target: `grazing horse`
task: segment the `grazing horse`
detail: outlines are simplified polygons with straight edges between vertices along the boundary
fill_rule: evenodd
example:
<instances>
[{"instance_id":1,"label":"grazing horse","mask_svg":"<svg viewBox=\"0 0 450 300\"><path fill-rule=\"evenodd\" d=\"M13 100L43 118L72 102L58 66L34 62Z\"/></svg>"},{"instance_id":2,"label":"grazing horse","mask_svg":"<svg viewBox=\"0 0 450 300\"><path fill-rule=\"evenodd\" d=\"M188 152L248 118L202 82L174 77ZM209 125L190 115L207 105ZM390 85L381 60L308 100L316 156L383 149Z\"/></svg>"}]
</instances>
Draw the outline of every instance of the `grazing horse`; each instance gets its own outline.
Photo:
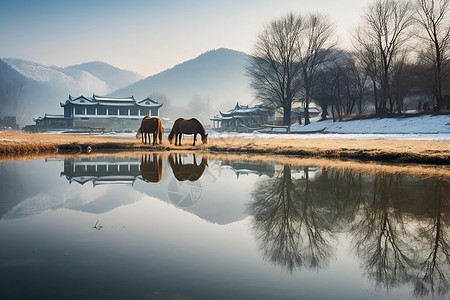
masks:
<instances>
[{"instance_id":1,"label":"grazing horse","mask_svg":"<svg viewBox=\"0 0 450 300\"><path fill-rule=\"evenodd\" d=\"M141 127L138 130L136 136L137 140L141 135L143 144L147 144L147 137L150 145L151 137L150 139L150 134L153 134L153 144L154 146L157 142L157 138L159 138L159 144L162 144L162 136L163 132L162 127L162 123L160 119L159 118L146 116L147 117L144 117L141 123Z\"/></svg>"},{"instance_id":2,"label":"grazing horse","mask_svg":"<svg viewBox=\"0 0 450 300\"><path fill-rule=\"evenodd\" d=\"M180 154L176 155L170 154L169 157L169 162L175 177L178 181L195 181L199 179L203 174L208 163L206 158L202 157L200 164L197 164L196 157L193 153L193 164L183 164L182 158Z\"/></svg>"},{"instance_id":3,"label":"grazing horse","mask_svg":"<svg viewBox=\"0 0 450 300\"><path fill-rule=\"evenodd\" d=\"M152 182L156 183L160 181L162 176L162 159L160 155L156 154L152 154L151 156L149 155L143 155L141 158L140 172L143 179L148 182Z\"/></svg>"},{"instance_id":4,"label":"grazing horse","mask_svg":"<svg viewBox=\"0 0 450 300\"><path fill-rule=\"evenodd\" d=\"M175 137L175 144L181 146L181 142L182 134L193 134L194 136L193 142L193 146L195 146L197 134L200 134L203 144L207 144L208 138L208 134L206 134L205 129L202 124L198 120L194 118L188 119L178 118L174 123L171 131L169 135L169 141L171 145L174 137Z\"/></svg>"}]
</instances>

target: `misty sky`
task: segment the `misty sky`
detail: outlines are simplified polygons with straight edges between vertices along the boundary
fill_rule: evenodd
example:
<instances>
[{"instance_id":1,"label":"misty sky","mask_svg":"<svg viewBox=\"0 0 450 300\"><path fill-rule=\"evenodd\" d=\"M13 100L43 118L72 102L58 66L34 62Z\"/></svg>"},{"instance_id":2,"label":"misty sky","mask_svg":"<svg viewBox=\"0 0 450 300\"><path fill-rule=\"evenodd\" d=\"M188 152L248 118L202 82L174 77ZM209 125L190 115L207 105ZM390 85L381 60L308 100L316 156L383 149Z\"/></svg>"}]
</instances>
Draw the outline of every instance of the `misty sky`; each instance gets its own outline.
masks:
<instances>
[{"instance_id":1,"label":"misty sky","mask_svg":"<svg viewBox=\"0 0 450 300\"><path fill-rule=\"evenodd\" d=\"M11 57L25 59L49 66L54 65L61 67L97 60L106 62L120 68L134 71L146 76L155 74L210 50L224 47L245 52L250 54L257 35L271 19L277 18L291 11L295 13L320 12L328 15L337 25L339 39L343 45L348 44L350 32L360 21L362 12L373 0L245 0L216 1L212 0L169 0L165 1L137 0L118 1L114 0L80 0L74 1L46 0L0 0L0 58Z\"/></svg>"}]
</instances>

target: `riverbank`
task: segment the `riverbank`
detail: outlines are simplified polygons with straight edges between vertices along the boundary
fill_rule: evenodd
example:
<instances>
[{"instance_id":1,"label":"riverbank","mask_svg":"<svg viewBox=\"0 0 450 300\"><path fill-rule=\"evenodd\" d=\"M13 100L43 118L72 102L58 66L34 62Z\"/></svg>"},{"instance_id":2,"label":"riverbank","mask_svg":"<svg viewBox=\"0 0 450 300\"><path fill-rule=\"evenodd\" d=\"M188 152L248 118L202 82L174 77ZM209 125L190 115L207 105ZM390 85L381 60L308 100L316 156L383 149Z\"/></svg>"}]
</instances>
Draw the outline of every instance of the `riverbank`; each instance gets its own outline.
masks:
<instances>
[{"instance_id":1,"label":"riverbank","mask_svg":"<svg viewBox=\"0 0 450 300\"><path fill-rule=\"evenodd\" d=\"M281 139L269 139L225 137L212 138L207 145L202 145L200 139L197 146L192 146L192 135L183 140L184 146L176 146L169 144L166 139L161 146L143 145L140 140L100 135L52 134L33 134L8 131L0 132L0 156L4 159L25 155L35 154L107 152L116 151L175 151L184 150L217 153L242 153L280 155L287 155L299 157L328 158L338 158L367 161L424 164L450 166L450 141L385 140L368 140L360 139L356 140L312 139L293 139L288 137Z\"/></svg>"}]
</instances>

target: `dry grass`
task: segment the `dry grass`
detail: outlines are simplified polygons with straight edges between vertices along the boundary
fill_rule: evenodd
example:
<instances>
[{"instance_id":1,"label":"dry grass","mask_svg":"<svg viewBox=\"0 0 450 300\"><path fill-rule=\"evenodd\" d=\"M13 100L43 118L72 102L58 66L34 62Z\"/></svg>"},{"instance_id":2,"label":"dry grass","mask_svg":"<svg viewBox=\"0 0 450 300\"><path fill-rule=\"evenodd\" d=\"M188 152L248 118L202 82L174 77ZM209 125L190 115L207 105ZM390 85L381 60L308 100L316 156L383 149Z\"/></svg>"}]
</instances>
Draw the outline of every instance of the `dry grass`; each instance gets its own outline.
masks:
<instances>
[{"instance_id":1,"label":"dry grass","mask_svg":"<svg viewBox=\"0 0 450 300\"><path fill-rule=\"evenodd\" d=\"M448 166L450 155L450 141L410 141L388 140L339 140L317 139L310 140L296 139L237 139L233 138L223 139L210 139L209 145L202 145L200 141L198 146L192 147L192 138L183 139L184 146L180 147L171 145L165 140L162 145L153 146L141 144L140 140L109 137L96 135L36 134L13 132L0 132L0 155L5 159L10 159L15 156L34 154L95 152L118 151L139 151L143 150L162 151L186 150L205 151L212 153L240 153L286 155L293 157L332 158L348 158L361 161L373 161L428 164Z\"/></svg>"}]
</instances>

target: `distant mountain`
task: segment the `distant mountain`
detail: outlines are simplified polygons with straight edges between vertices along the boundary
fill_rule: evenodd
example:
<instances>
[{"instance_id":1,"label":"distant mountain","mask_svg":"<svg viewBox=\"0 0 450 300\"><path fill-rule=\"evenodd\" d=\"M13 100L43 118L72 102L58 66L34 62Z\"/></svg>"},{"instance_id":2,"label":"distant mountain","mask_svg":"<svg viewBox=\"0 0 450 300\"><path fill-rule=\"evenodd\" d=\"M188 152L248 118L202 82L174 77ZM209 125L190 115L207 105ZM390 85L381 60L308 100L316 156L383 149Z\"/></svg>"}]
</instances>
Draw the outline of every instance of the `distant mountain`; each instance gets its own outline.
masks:
<instances>
[{"instance_id":1,"label":"distant mountain","mask_svg":"<svg viewBox=\"0 0 450 300\"><path fill-rule=\"evenodd\" d=\"M128 86L144 78L143 76L137 73L130 71L126 70L122 70L111 65L98 61L76 65L67 67L66 70L80 70L85 71L93 75L103 81L107 83L109 92Z\"/></svg>"},{"instance_id":2,"label":"distant mountain","mask_svg":"<svg viewBox=\"0 0 450 300\"><path fill-rule=\"evenodd\" d=\"M88 96L95 94L127 97L132 95L138 100L149 96L165 104L161 110L161 117L174 120L179 117L196 117L206 124L210 124L209 118L221 111L233 108L237 101L241 104L252 104L253 97L248 78L245 74L249 60L249 56L242 52L222 48L204 53L196 58L179 64L172 68L144 79L139 74L117 68L102 62L92 62L61 68L53 66L49 67L35 62L12 58L6 58L1 61L0 70L0 117L7 115L15 115L20 126L33 124L32 119L46 113L53 114L63 114L59 103L65 101L69 95L78 96L82 94Z\"/></svg>"},{"instance_id":3,"label":"distant mountain","mask_svg":"<svg viewBox=\"0 0 450 300\"><path fill-rule=\"evenodd\" d=\"M122 70L102 62L92 62L63 68L52 66L49 67L30 61L12 58L6 58L2 60L18 72L29 79L65 90L65 94L97 94L104 95L112 92L117 89L127 86L143 78L141 75L130 71Z\"/></svg>"},{"instance_id":4,"label":"distant mountain","mask_svg":"<svg viewBox=\"0 0 450 300\"><path fill-rule=\"evenodd\" d=\"M5 62L0 59L0 117L9 116L16 116L19 124L27 119L32 122L30 115L32 115L33 110L38 108L38 105L32 101L33 97L31 95L45 95L45 89L42 85L35 81L26 77L11 67Z\"/></svg>"},{"instance_id":5,"label":"distant mountain","mask_svg":"<svg viewBox=\"0 0 450 300\"><path fill-rule=\"evenodd\" d=\"M33 124L32 118L46 113L61 114L62 112L59 103L65 101L70 93L75 96L96 94L105 95L143 78L141 75L130 71L122 70L102 62L94 62L63 68L53 66L49 67L34 62L13 58L6 58L1 60L0 71L0 78L4 78L0 86L0 117L6 115L16 115L19 125Z\"/></svg>"},{"instance_id":6,"label":"distant mountain","mask_svg":"<svg viewBox=\"0 0 450 300\"><path fill-rule=\"evenodd\" d=\"M170 69L144 79L112 93L111 96L120 96L133 95L137 98L143 98L149 96L165 104L161 110L161 117L174 119L178 117L196 117L205 123L209 124L209 118L219 112L233 108L237 101L242 104L250 104L253 99L249 84L249 80L245 74L249 60L249 56L242 52L222 48L209 51L191 60L181 63Z\"/></svg>"}]
</instances>

